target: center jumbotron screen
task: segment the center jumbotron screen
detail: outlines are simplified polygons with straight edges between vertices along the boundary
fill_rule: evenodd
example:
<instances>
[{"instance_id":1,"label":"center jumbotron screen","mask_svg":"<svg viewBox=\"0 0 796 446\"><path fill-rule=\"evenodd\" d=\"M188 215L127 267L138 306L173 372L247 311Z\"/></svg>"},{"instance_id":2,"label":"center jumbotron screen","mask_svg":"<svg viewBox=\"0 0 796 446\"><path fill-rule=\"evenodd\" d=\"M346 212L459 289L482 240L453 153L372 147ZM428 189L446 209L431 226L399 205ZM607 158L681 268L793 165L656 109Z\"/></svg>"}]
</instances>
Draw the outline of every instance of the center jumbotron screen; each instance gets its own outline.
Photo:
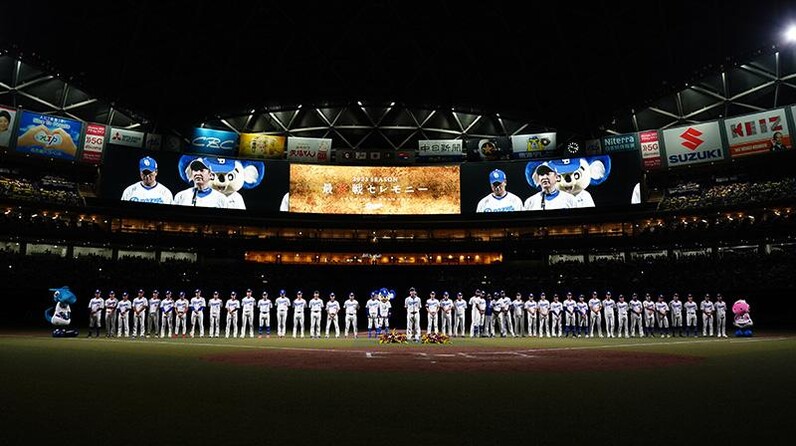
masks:
<instances>
[{"instance_id":1,"label":"center jumbotron screen","mask_svg":"<svg viewBox=\"0 0 796 446\"><path fill-rule=\"evenodd\" d=\"M300 213L349 214L457 214L461 212L460 177L460 166L375 167L302 165L293 163L290 168L290 184L289 211Z\"/></svg>"}]
</instances>

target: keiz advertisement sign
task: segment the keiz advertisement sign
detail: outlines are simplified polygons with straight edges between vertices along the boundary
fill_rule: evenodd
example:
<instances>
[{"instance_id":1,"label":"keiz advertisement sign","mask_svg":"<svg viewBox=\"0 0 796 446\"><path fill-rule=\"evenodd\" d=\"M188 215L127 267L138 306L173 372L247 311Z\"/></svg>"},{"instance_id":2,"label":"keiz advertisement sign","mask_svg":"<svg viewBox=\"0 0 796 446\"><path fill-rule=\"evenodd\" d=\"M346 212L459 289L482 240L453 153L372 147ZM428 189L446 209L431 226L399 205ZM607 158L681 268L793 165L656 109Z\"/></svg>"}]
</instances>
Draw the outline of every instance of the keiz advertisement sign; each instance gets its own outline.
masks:
<instances>
[{"instance_id":1,"label":"keiz advertisement sign","mask_svg":"<svg viewBox=\"0 0 796 446\"><path fill-rule=\"evenodd\" d=\"M322 138L289 137L287 143L287 158L289 161L313 163L330 163L331 151L332 139Z\"/></svg>"},{"instance_id":2,"label":"keiz advertisement sign","mask_svg":"<svg viewBox=\"0 0 796 446\"><path fill-rule=\"evenodd\" d=\"M662 162L658 132L655 130L649 131L639 132L640 145L643 169L650 170L660 169L662 166Z\"/></svg>"},{"instance_id":3,"label":"keiz advertisement sign","mask_svg":"<svg viewBox=\"0 0 796 446\"><path fill-rule=\"evenodd\" d=\"M106 139L107 129L106 125L94 124L87 124L84 141L84 144L81 158L81 162L93 164L99 164L101 161Z\"/></svg>"},{"instance_id":4,"label":"keiz advertisement sign","mask_svg":"<svg viewBox=\"0 0 796 446\"><path fill-rule=\"evenodd\" d=\"M784 108L728 119L724 123L729 144L729 150L731 157L739 157L764 153L789 150L793 147Z\"/></svg>"},{"instance_id":5,"label":"keiz advertisement sign","mask_svg":"<svg viewBox=\"0 0 796 446\"><path fill-rule=\"evenodd\" d=\"M665 153L668 167L675 167L720 161L725 159L722 142L719 122L710 122L671 129L663 130L663 137Z\"/></svg>"}]
</instances>

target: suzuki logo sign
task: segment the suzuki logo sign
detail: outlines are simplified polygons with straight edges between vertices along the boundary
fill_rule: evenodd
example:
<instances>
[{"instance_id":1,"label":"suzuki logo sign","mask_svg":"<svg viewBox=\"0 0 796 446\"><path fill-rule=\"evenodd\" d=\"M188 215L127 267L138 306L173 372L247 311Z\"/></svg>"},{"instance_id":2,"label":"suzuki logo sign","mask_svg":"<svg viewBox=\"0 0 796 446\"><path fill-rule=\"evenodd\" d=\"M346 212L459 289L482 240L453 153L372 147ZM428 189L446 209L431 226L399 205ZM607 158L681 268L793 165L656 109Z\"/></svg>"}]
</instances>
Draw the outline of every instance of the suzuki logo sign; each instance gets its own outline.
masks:
<instances>
[{"instance_id":1,"label":"suzuki logo sign","mask_svg":"<svg viewBox=\"0 0 796 446\"><path fill-rule=\"evenodd\" d=\"M679 136L685 141L681 141L681 145L686 148L693 151L697 149L704 141L699 138L703 133L693 128L689 128Z\"/></svg>"}]
</instances>

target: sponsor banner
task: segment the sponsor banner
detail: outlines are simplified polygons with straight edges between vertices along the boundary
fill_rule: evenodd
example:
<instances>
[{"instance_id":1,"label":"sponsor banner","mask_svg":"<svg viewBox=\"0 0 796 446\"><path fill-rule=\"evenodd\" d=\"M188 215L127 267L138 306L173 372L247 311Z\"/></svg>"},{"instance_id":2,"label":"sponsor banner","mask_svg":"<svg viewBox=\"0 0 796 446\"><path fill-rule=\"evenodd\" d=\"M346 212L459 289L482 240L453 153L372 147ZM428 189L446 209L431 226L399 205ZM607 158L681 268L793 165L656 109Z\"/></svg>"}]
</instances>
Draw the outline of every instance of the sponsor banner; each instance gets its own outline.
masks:
<instances>
[{"instance_id":1,"label":"sponsor banner","mask_svg":"<svg viewBox=\"0 0 796 446\"><path fill-rule=\"evenodd\" d=\"M10 147L11 140L11 136L13 132L16 115L16 110L4 107L0 107L0 147L6 148Z\"/></svg>"},{"instance_id":2,"label":"sponsor banner","mask_svg":"<svg viewBox=\"0 0 796 446\"><path fill-rule=\"evenodd\" d=\"M145 148L149 150L159 151L162 147L163 139L162 135L147 133L145 143Z\"/></svg>"},{"instance_id":3,"label":"sponsor banner","mask_svg":"<svg viewBox=\"0 0 796 446\"><path fill-rule=\"evenodd\" d=\"M206 128L195 128L189 149L191 152L227 156L233 156L236 154L238 138L238 134L234 132L230 131L215 130Z\"/></svg>"},{"instance_id":4,"label":"sponsor banner","mask_svg":"<svg viewBox=\"0 0 796 446\"><path fill-rule=\"evenodd\" d=\"M449 140L418 140L418 157L422 159L426 159L430 158L443 160L444 159L458 159L463 158L466 154L463 141L458 139L453 139Z\"/></svg>"},{"instance_id":5,"label":"sponsor banner","mask_svg":"<svg viewBox=\"0 0 796 446\"><path fill-rule=\"evenodd\" d=\"M287 157L288 161L315 163L329 163L331 160L331 151L332 139L321 138L289 137L287 143Z\"/></svg>"},{"instance_id":6,"label":"sponsor banner","mask_svg":"<svg viewBox=\"0 0 796 446\"><path fill-rule=\"evenodd\" d=\"M604 153L608 154L627 151L638 151L638 135L634 132L629 134L615 135L607 136L602 138L602 145Z\"/></svg>"},{"instance_id":7,"label":"sponsor banner","mask_svg":"<svg viewBox=\"0 0 796 446\"><path fill-rule=\"evenodd\" d=\"M785 108L763 112L724 120L724 124L728 141L730 156L739 157L763 153L790 150L793 146L787 122Z\"/></svg>"},{"instance_id":8,"label":"sponsor banner","mask_svg":"<svg viewBox=\"0 0 796 446\"><path fill-rule=\"evenodd\" d=\"M660 169L662 166L662 162L658 132L657 130L639 132L640 147L642 160L643 169L650 170Z\"/></svg>"},{"instance_id":9,"label":"sponsor banner","mask_svg":"<svg viewBox=\"0 0 796 446\"><path fill-rule=\"evenodd\" d=\"M105 125L88 123L86 129L83 148L81 158L81 162L93 164L98 164L102 161L102 156L105 145L107 132L107 128Z\"/></svg>"},{"instance_id":10,"label":"sponsor banner","mask_svg":"<svg viewBox=\"0 0 796 446\"><path fill-rule=\"evenodd\" d=\"M664 151L668 167L674 167L719 161L725 158L721 136L721 131L719 123L714 121L695 125L663 130Z\"/></svg>"},{"instance_id":11,"label":"sponsor banner","mask_svg":"<svg viewBox=\"0 0 796 446\"><path fill-rule=\"evenodd\" d=\"M511 144L514 158L532 158L549 157L556 148L556 132L545 133L520 135L515 135L511 137Z\"/></svg>"},{"instance_id":12,"label":"sponsor banner","mask_svg":"<svg viewBox=\"0 0 796 446\"><path fill-rule=\"evenodd\" d=\"M507 137L495 137L491 138L470 138L465 141L465 145L467 153L467 159L470 161L488 161L505 160L510 159L512 154L511 149L511 140Z\"/></svg>"},{"instance_id":13,"label":"sponsor banner","mask_svg":"<svg viewBox=\"0 0 796 446\"><path fill-rule=\"evenodd\" d=\"M16 148L18 152L33 154L54 158L69 160L75 159L82 130L82 122L54 116L44 115L23 111L21 115Z\"/></svg>"},{"instance_id":14,"label":"sponsor banner","mask_svg":"<svg viewBox=\"0 0 796 446\"><path fill-rule=\"evenodd\" d=\"M598 155L603 153L602 147L600 139L591 139L585 141L584 152L587 155Z\"/></svg>"},{"instance_id":15,"label":"sponsor banner","mask_svg":"<svg viewBox=\"0 0 796 446\"><path fill-rule=\"evenodd\" d=\"M138 148L142 148L144 144L144 133L140 132L116 128L112 128L109 144L119 145Z\"/></svg>"},{"instance_id":16,"label":"sponsor banner","mask_svg":"<svg viewBox=\"0 0 796 446\"><path fill-rule=\"evenodd\" d=\"M273 159L280 159L285 157L285 142L286 138L283 136L270 135L259 133L245 133L240 135L240 141L239 156L243 157ZM299 139L313 139L311 138L296 138Z\"/></svg>"},{"instance_id":17,"label":"sponsor banner","mask_svg":"<svg viewBox=\"0 0 796 446\"><path fill-rule=\"evenodd\" d=\"M411 167L331 166L292 164L290 168L290 187L289 212L344 214L455 214L460 213L460 193L459 166L415 166Z\"/></svg>"},{"instance_id":18,"label":"sponsor banner","mask_svg":"<svg viewBox=\"0 0 796 446\"><path fill-rule=\"evenodd\" d=\"M404 164L413 162L415 158L414 150L393 150L389 149L381 150L376 149L372 150L335 149L335 162L342 164L367 164L371 163L386 164Z\"/></svg>"}]
</instances>

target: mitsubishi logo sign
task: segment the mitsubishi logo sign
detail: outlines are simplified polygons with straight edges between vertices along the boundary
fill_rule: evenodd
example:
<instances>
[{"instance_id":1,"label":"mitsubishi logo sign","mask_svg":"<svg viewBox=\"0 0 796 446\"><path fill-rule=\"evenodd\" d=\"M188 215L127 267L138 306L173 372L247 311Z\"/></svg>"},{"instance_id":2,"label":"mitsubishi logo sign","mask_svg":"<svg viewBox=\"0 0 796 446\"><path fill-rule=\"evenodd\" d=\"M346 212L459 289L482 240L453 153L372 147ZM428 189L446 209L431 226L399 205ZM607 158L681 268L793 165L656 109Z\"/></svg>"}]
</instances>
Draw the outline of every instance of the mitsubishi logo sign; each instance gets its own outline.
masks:
<instances>
[{"instance_id":1,"label":"mitsubishi logo sign","mask_svg":"<svg viewBox=\"0 0 796 446\"><path fill-rule=\"evenodd\" d=\"M681 141L681 145L686 148L693 151L697 149L704 141L699 138L703 133L693 128L689 128L679 136L685 141Z\"/></svg>"}]
</instances>

